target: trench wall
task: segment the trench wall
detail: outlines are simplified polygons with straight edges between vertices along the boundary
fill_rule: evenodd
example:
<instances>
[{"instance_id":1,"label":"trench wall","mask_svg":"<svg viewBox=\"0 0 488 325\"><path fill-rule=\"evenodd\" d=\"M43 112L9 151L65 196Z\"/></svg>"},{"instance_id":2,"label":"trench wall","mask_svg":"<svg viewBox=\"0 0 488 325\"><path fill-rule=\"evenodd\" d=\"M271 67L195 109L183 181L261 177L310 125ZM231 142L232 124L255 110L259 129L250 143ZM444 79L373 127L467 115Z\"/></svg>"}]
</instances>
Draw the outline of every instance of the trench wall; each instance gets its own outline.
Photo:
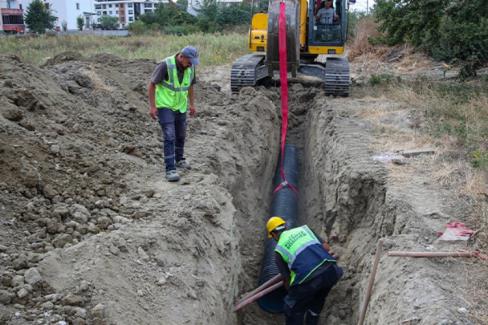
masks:
<instances>
[{"instance_id":1,"label":"trench wall","mask_svg":"<svg viewBox=\"0 0 488 325\"><path fill-rule=\"evenodd\" d=\"M318 95L310 103L310 108L304 121L303 160L301 187L302 193L300 211L305 221L330 241L333 248L341 256L340 264L345 270L345 276L331 292L322 313L323 322L327 324L355 324L358 318L359 308L362 303L378 239L385 238L384 250L404 250L453 249L448 247L441 247L436 241L435 232L448 222L435 189L429 190L423 183L413 179L400 186L389 179L385 165L372 159L375 153L370 148L372 128L356 116L352 105L338 99L327 99ZM379 269L366 318L365 324L398 324L408 320L420 324L474 324L467 313L459 312L466 303L454 288L466 286L466 279L459 275L464 273L462 264L443 260L407 259L391 258L383 255L380 262Z\"/></svg>"}]
</instances>

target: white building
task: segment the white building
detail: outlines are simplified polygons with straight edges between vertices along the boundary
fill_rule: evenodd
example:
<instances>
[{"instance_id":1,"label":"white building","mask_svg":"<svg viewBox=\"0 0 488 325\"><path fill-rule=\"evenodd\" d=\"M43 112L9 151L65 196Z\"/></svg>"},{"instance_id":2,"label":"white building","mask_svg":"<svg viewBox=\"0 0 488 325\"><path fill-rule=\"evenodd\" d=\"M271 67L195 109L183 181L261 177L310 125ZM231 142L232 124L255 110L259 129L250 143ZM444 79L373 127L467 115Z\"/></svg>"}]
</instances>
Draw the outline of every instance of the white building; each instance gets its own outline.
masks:
<instances>
[{"instance_id":1,"label":"white building","mask_svg":"<svg viewBox=\"0 0 488 325\"><path fill-rule=\"evenodd\" d=\"M123 28L137 19L139 15L154 12L161 3L168 3L168 0L141 0L137 1L123 0L94 0L94 10L97 16L96 21L100 22L100 16L107 16L118 17L119 21L119 27Z\"/></svg>"},{"instance_id":2,"label":"white building","mask_svg":"<svg viewBox=\"0 0 488 325\"><path fill-rule=\"evenodd\" d=\"M47 7L52 10L52 14L57 17L57 21L55 23L55 30L62 30L63 24L66 23L68 30L78 30L77 19L80 16L84 18L84 28L89 28L93 23L93 16L95 16L94 9L94 0L43 0ZM19 0L25 10L32 1L33 0Z\"/></svg>"}]
</instances>

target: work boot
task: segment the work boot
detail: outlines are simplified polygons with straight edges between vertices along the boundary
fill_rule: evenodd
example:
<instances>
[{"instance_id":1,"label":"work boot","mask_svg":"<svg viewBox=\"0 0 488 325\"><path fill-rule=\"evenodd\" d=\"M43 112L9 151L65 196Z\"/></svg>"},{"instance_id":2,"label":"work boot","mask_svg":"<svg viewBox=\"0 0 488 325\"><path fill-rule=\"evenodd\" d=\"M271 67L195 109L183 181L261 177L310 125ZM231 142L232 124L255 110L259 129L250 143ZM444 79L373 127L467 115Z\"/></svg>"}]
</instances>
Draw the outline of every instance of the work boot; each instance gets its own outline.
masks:
<instances>
[{"instance_id":1,"label":"work boot","mask_svg":"<svg viewBox=\"0 0 488 325\"><path fill-rule=\"evenodd\" d=\"M191 169L191 165L185 160L181 160L177 162L176 163L176 167L183 169L189 170Z\"/></svg>"},{"instance_id":2,"label":"work boot","mask_svg":"<svg viewBox=\"0 0 488 325\"><path fill-rule=\"evenodd\" d=\"M305 320L305 325L318 325L319 321L319 319L320 315L315 313L310 310L309 309L306 313Z\"/></svg>"},{"instance_id":3,"label":"work boot","mask_svg":"<svg viewBox=\"0 0 488 325\"><path fill-rule=\"evenodd\" d=\"M166 172L166 177L167 181L172 182L176 182L180 180L180 176L179 175L176 171L177 170L170 170Z\"/></svg>"}]
</instances>

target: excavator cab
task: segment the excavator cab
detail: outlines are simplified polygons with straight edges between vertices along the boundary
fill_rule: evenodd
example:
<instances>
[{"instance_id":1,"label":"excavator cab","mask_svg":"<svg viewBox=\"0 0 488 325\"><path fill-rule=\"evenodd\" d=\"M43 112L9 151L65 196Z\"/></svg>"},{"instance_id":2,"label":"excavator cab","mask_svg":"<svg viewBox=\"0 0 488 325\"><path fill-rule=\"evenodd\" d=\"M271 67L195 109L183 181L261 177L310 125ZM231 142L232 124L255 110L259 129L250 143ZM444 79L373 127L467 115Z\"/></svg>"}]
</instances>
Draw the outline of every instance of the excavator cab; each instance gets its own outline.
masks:
<instances>
[{"instance_id":1,"label":"excavator cab","mask_svg":"<svg viewBox=\"0 0 488 325\"><path fill-rule=\"evenodd\" d=\"M349 64L344 54L344 49L347 33L347 20L348 0L269 0L267 13L258 13L253 15L249 35L249 48L253 53L245 55L234 62L231 72L231 89L234 94L246 86L256 86L274 77L275 71L279 70L278 40L279 14L280 3L285 1L286 9L286 29L287 63L288 71L294 77L300 74L317 77L324 81L324 90L327 95L342 96L348 96L350 85ZM316 60L320 54L324 57L320 60Z\"/></svg>"},{"instance_id":2,"label":"excavator cab","mask_svg":"<svg viewBox=\"0 0 488 325\"><path fill-rule=\"evenodd\" d=\"M347 1L335 0L326 1L318 0L314 4L312 1L309 3L308 26L309 31L308 36L308 46L343 46L346 40L347 24L347 9L346 7ZM337 54L333 50L331 54Z\"/></svg>"}]
</instances>

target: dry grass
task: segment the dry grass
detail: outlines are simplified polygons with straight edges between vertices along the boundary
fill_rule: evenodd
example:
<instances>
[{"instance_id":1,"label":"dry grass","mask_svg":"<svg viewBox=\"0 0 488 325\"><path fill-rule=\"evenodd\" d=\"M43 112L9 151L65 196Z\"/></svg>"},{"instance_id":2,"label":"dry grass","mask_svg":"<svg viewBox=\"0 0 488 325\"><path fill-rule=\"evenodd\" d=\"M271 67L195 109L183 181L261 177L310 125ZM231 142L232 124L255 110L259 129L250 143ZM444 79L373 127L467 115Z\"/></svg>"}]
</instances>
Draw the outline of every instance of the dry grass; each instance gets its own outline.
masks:
<instances>
[{"instance_id":1,"label":"dry grass","mask_svg":"<svg viewBox=\"0 0 488 325\"><path fill-rule=\"evenodd\" d=\"M488 174L483 171L469 169L466 173L465 180L464 193L477 196L486 196L488 199L488 186L487 188L488 180Z\"/></svg>"},{"instance_id":2,"label":"dry grass","mask_svg":"<svg viewBox=\"0 0 488 325\"><path fill-rule=\"evenodd\" d=\"M435 147L436 153L430 160L424 160L430 167L432 180L441 187L452 190L457 197L471 207L466 212L466 222L474 229L478 230L474 246L484 250L488 249L488 92L487 81L480 80L470 83L435 82L423 80L415 82L392 83L383 88L379 87L374 88L382 93L380 105L370 107L371 111L362 115L378 127L388 121L387 114L394 114L400 109L410 111L409 120L418 119L418 132L406 132L400 125L397 131L387 129L393 126L388 124L376 145L381 146L381 150L391 150L396 147L413 147L421 148L425 146ZM398 179L408 175L408 166L391 167L393 178ZM475 318L486 320L488 313L479 313ZM385 102L396 103L388 106Z\"/></svg>"},{"instance_id":3,"label":"dry grass","mask_svg":"<svg viewBox=\"0 0 488 325\"><path fill-rule=\"evenodd\" d=\"M381 52L382 55L384 52L381 47L376 47L371 44L369 40L373 37L377 37L381 35L377 28L377 24L372 17L368 16L360 19L357 23L355 27L354 37L349 46L349 52L348 57L351 62L357 57L364 54L376 55L376 53Z\"/></svg>"},{"instance_id":4,"label":"dry grass","mask_svg":"<svg viewBox=\"0 0 488 325\"><path fill-rule=\"evenodd\" d=\"M468 153L475 152L481 152L479 159L484 159L483 153L488 149L488 94L483 84L472 86L459 83L455 84L435 84L422 81L418 83L401 85L389 89L389 97L406 103L410 106L421 108L422 117L427 123L428 130L437 140L438 144L449 145L454 145L453 140ZM488 170L481 160L478 167Z\"/></svg>"},{"instance_id":5,"label":"dry grass","mask_svg":"<svg viewBox=\"0 0 488 325\"><path fill-rule=\"evenodd\" d=\"M42 64L49 58L66 51L76 51L85 56L101 53L108 53L128 59L152 59L159 60L176 52L188 44L194 45L200 50L202 66L219 65L231 62L247 51L247 36L243 33L233 33L224 34L206 34L200 33L181 36L156 34L152 35L121 37L114 37L83 35L67 35L32 37L0 37L0 53L17 55L24 61L38 65Z\"/></svg>"}]
</instances>

